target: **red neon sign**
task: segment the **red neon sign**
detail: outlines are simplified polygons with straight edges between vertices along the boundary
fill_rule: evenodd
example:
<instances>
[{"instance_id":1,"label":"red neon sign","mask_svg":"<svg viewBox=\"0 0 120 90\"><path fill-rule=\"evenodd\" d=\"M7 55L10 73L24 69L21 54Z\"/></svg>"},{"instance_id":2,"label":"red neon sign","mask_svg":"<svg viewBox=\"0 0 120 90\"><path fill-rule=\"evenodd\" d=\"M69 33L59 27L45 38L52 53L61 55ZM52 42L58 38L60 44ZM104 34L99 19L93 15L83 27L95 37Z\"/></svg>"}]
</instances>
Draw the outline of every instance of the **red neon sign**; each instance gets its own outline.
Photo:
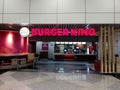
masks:
<instances>
[{"instance_id":1,"label":"red neon sign","mask_svg":"<svg viewBox=\"0 0 120 90\"><path fill-rule=\"evenodd\" d=\"M56 28L58 29L54 28L51 29L47 28L41 28L43 29L37 28L32 28L31 30L32 36L95 36L96 35L96 31L95 28L84 29L84 28L71 29L63 28Z\"/></svg>"}]
</instances>

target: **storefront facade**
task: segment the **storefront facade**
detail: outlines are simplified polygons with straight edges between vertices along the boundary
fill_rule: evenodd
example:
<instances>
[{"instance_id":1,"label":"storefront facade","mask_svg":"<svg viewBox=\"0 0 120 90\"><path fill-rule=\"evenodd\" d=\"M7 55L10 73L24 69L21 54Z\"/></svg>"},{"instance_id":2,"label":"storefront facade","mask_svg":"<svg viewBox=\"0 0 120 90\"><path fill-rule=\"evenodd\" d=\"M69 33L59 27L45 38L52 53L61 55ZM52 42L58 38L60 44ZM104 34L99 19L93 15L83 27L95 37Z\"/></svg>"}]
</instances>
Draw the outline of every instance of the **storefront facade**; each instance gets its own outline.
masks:
<instances>
[{"instance_id":1,"label":"storefront facade","mask_svg":"<svg viewBox=\"0 0 120 90\"><path fill-rule=\"evenodd\" d=\"M97 54L94 56L95 53L97 53L96 49L97 45L96 44L98 41L98 36L96 34L96 29L94 28L89 28L84 25L81 24L81 25L77 24L79 25L76 24L77 27L73 27L76 25L74 24L63 24L57 25L57 27L55 27L56 25L55 24L51 25L46 25L42 24L44 25L35 25L32 27L31 28L31 34L30 41L32 46L32 42L36 42L36 53L40 54L41 52L41 59L42 57L42 53L48 53L47 58L53 59L55 60L65 60L69 59L74 61L77 60L81 60L76 58L80 56L73 55L76 54L74 53L82 55L81 57L83 57L83 55L88 55L87 54L90 56L90 54L94 57L93 62L95 58L96 60ZM63 57L67 57L63 55L65 54L69 54L69 58L65 58ZM44 30L44 32L40 32L40 30ZM90 45L91 47L91 51L89 51ZM46 49L43 47L46 46ZM83 59L85 59L85 56L84 57ZM38 26L37 27L37 28L34 27ZM39 28L42 27L44 28ZM47 36L46 34L47 31ZM82 27L80 26L82 25ZM44 27L45 25L45 29ZM50 27L52 28L49 28ZM49 32L50 31L52 32ZM61 56L61 59L60 58ZM86 59L87 61L87 58Z\"/></svg>"},{"instance_id":2,"label":"storefront facade","mask_svg":"<svg viewBox=\"0 0 120 90\"><path fill-rule=\"evenodd\" d=\"M119 66L117 70L116 66L117 64L116 58L117 60L116 55L120 56L119 55L119 33L120 29L119 24L114 25L110 24L103 24L105 25L97 24L92 24L88 26L89 25L81 24L45 24L39 25L41 24L31 25L21 26L17 24L12 25L12 27L18 27L16 28L11 28L11 29L5 25L9 26L9 24L1 24L0 34L1 38L1 42L5 41L6 42L0 44L1 49L0 56L2 61L1 62L1 66L5 62L5 64L10 63L11 61L4 61L6 56L10 57L12 60L17 54L17 57L22 54L22 58L27 58L26 54L31 53L36 53L39 55L39 59L51 59L57 61L83 61L95 62L95 61L99 62L100 67L99 68L101 73L117 73L118 70L119 72ZM20 33L20 29L22 28L24 27L29 28L30 32L29 36L25 37L21 36ZM10 45L12 45L12 49L11 50ZM43 32L39 30L44 30L44 32ZM8 48L6 52L6 49L3 48ZM75 26L77 27L72 27ZM16 35L18 36L13 36ZM17 48L16 46L17 43ZM21 47L23 46L24 48Z\"/></svg>"},{"instance_id":3,"label":"storefront facade","mask_svg":"<svg viewBox=\"0 0 120 90\"><path fill-rule=\"evenodd\" d=\"M86 36L87 37L82 36L78 36L80 37L76 39L76 37L72 36L72 38L70 37L64 37L66 38L59 37L62 38L57 40L52 38L53 39L48 38L53 41L55 40L55 42L50 42L49 44L49 39L48 41L48 45L51 44L49 47L52 46L54 46L50 48L54 49L46 52L51 53L50 56L48 53L48 58L53 58L55 60L74 60L85 61L83 60L93 61L97 60L100 62L96 62L100 64L100 72L103 73L118 73L119 71L119 60L117 60L116 55L119 56L119 37L119 24L114 25L110 24L105 24L103 25L99 24L97 25L90 25L90 27L95 27L96 32L95 36L93 35L92 37ZM42 48L40 49L39 47L41 44L41 48L44 42L38 42L37 43L37 52L38 54L41 49L42 52ZM41 41L47 40L47 39L42 38L42 40ZM85 27L83 24L84 28L86 28L87 24ZM39 35L37 38L41 38ZM70 40L68 42L67 38ZM32 40L32 36L31 39L29 40ZM77 50L78 47L78 52ZM53 51L52 53L50 52ZM58 24L57 26L59 26ZM45 38L47 38L46 36ZM92 51L91 49L92 47ZM69 28L69 25L68 26ZM43 51L44 53L44 50Z\"/></svg>"}]
</instances>

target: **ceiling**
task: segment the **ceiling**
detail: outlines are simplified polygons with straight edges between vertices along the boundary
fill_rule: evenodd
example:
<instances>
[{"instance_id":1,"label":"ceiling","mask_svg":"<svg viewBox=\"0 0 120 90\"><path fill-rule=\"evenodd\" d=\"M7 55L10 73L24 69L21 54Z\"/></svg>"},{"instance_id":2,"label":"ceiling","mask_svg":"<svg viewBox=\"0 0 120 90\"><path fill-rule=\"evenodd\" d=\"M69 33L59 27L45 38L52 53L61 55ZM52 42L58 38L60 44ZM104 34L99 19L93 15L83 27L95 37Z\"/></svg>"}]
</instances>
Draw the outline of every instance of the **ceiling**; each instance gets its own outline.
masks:
<instances>
[{"instance_id":1,"label":"ceiling","mask_svg":"<svg viewBox=\"0 0 120 90\"><path fill-rule=\"evenodd\" d=\"M100 26L107 26L105 25L110 26L114 26L117 30L119 28L120 30L120 24L113 24L115 25L111 24L0 24L0 30L4 30L15 31L19 31L20 29L20 28L24 27L28 27L31 31L31 28L69 28L67 29L72 28L84 28L89 27L87 28L93 27L91 28L96 28L97 31L100 30Z\"/></svg>"}]
</instances>

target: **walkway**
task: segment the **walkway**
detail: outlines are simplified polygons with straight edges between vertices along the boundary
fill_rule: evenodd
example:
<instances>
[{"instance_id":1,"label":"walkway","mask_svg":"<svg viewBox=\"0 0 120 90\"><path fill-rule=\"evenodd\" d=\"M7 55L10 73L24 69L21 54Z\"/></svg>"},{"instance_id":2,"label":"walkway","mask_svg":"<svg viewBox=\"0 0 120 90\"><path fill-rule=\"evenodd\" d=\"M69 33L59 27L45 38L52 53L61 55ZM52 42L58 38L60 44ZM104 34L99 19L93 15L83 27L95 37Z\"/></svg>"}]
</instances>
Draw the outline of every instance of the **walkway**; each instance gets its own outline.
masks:
<instances>
[{"instance_id":1,"label":"walkway","mask_svg":"<svg viewBox=\"0 0 120 90\"><path fill-rule=\"evenodd\" d=\"M37 64L36 68L32 69L33 68L20 69L19 71L13 70L7 72L0 75L0 90L120 90L120 80L110 75L101 75L93 70L92 71L93 66L94 65L90 63L72 62L74 63L68 62L51 62L47 63L43 62L37 62Z\"/></svg>"}]
</instances>

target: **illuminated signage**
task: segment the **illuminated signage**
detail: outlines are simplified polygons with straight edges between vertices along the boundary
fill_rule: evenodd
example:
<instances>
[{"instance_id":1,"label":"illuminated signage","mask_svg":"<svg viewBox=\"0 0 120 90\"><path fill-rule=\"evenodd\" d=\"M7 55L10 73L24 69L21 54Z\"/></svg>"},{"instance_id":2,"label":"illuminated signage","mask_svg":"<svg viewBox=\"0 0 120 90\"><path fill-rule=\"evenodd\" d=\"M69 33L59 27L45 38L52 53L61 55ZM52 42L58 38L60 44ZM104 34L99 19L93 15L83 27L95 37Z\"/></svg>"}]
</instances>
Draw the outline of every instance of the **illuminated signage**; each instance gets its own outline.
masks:
<instances>
[{"instance_id":1,"label":"illuminated signage","mask_svg":"<svg viewBox=\"0 0 120 90\"><path fill-rule=\"evenodd\" d=\"M91 28L87 29L81 28L70 29L64 28L51 28L53 29L45 28L41 28L43 29L37 28L32 28L31 31L31 36L95 36L96 35L96 31L95 28Z\"/></svg>"},{"instance_id":2,"label":"illuminated signage","mask_svg":"<svg viewBox=\"0 0 120 90\"><path fill-rule=\"evenodd\" d=\"M28 28L26 27L22 27L20 30L20 34L22 37L26 37L29 36L29 32L30 33Z\"/></svg>"}]
</instances>

